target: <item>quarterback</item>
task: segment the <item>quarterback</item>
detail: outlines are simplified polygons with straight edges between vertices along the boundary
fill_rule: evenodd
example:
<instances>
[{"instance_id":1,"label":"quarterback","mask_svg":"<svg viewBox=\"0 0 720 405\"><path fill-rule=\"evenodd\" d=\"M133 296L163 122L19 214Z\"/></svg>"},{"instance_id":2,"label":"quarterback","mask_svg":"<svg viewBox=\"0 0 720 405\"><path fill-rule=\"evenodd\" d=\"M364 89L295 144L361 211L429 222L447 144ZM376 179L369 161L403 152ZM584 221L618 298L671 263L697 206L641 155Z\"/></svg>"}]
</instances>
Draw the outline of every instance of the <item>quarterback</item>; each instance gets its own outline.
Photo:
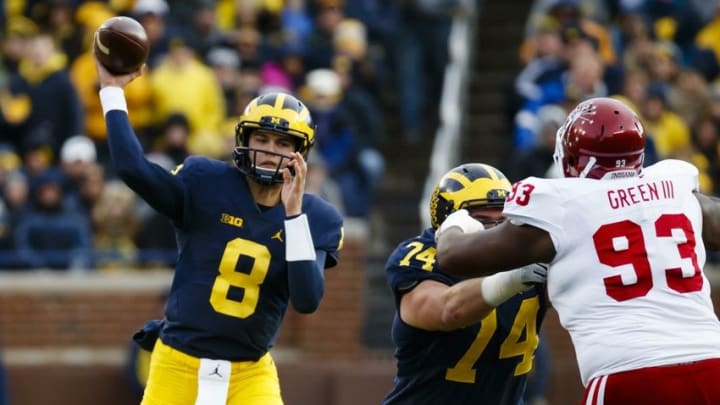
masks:
<instances>
[{"instance_id":1,"label":"quarterback","mask_svg":"<svg viewBox=\"0 0 720 405\"><path fill-rule=\"evenodd\" d=\"M289 94L272 93L259 96L248 104L236 128L236 146L233 151L233 163L192 156L170 173L147 160L129 122L123 87L141 74L141 70L125 75L112 75L96 61L101 86L100 95L108 130L108 141L114 167L121 178L155 209L168 217L175 226L179 253L174 277L165 308L165 319L150 323L138 337L139 343L153 351L143 405L278 405L282 402L276 367L269 353L289 303L301 313L311 313L319 306L324 290L324 269L336 265L342 242L342 218L337 210L320 198L304 193L307 154L314 141L314 127L308 110L303 103Z\"/></svg>"}]
</instances>

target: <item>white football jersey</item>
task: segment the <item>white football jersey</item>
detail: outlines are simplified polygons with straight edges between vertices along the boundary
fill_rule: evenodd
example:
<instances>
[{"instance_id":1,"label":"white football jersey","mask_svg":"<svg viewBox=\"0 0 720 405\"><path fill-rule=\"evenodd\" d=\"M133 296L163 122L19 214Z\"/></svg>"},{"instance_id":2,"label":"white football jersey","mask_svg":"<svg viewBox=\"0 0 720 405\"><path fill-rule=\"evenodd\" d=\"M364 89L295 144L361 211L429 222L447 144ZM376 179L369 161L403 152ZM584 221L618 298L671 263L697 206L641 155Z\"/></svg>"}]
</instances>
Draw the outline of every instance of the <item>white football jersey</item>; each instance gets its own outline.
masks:
<instances>
[{"instance_id":1,"label":"white football jersey","mask_svg":"<svg viewBox=\"0 0 720 405\"><path fill-rule=\"evenodd\" d=\"M583 383L598 376L651 366L675 364L709 358L720 358L720 327L710 296L710 284L702 271L707 254L701 241L702 219L700 206L692 191L698 188L698 171L692 164L676 160L665 160L644 169L641 176L609 180L573 178L553 179L529 178L516 183L505 205L504 214L515 224L525 223L548 231L557 252L548 272L547 284L549 297L559 316L561 324L571 334Z\"/></svg>"}]
</instances>

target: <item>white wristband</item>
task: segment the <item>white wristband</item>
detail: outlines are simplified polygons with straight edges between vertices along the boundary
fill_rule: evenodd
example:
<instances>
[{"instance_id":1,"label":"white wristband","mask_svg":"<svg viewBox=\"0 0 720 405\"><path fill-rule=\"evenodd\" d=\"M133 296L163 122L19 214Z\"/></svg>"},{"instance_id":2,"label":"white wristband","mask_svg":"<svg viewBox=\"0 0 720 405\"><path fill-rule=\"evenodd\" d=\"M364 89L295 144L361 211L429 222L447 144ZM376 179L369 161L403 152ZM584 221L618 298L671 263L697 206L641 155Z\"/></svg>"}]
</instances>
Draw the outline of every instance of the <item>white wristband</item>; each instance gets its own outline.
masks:
<instances>
[{"instance_id":1,"label":"white wristband","mask_svg":"<svg viewBox=\"0 0 720 405\"><path fill-rule=\"evenodd\" d=\"M103 110L103 115L106 115L109 111L114 110L120 110L128 112L127 105L123 89L119 87L113 86L110 86L101 88L99 94L101 103Z\"/></svg>"},{"instance_id":2,"label":"white wristband","mask_svg":"<svg viewBox=\"0 0 720 405\"><path fill-rule=\"evenodd\" d=\"M495 308L513 296L530 288L531 286L524 283L522 279L522 269L517 269L504 272L500 272L484 278L480 288L484 301Z\"/></svg>"},{"instance_id":3,"label":"white wristband","mask_svg":"<svg viewBox=\"0 0 720 405\"><path fill-rule=\"evenodd\" d=\"M299 261L316 260L316 255L314 245L308 223L306 214L302 214L297 217L284 221L286 236L286 261Z\"/></svg>"}]
</instances>

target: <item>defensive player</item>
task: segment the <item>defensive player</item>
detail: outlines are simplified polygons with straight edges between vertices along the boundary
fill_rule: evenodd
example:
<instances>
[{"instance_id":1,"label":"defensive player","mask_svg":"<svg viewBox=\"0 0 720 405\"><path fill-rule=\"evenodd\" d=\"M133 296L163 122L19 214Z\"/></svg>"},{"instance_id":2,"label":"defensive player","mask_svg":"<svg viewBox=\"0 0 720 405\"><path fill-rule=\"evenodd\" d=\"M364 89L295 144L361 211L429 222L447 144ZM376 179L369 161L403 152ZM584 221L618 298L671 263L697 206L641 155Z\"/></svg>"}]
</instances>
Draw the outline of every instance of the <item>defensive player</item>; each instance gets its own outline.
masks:
<instances>
[{"instance_id":1,"label":"defensive player","mask_svg":"<svg viewBox=\"0 0 720 405\"><path fill-rule=\"evenodd\" d=\"M260 96L248 104L236 128L236 147L233 152L234 164L201 157L190 157L170 173L146 159L129 123L123 87L141 74L141 70L115 77L96 61L101 86L100 95L108 130L108 141L114 167L121 178L154 208L169 217L175 225L179 252L174 278L165 309L165 321L150 323L143 340L144 346L154 347L143 405L248 404L282 404L276 368L268 351L273 345L289 301L299 312L310 313L316 310L322 298L324 286L324 268L335 266L342 243L342 218L336 209L319 198L304 193L307 154L314 141L314 126L306 106L290 94L274 93ZM152 332L159 327L159 339L155 342Z\"/></svg>"},{"instance_id":2,"label":"defensive player","mask_svg":"<svg viewBox=\"0 0 720 405\"><path fill-rule=\"evenodd\" d=\"M393 390L386 396L384 404L458 404L475 404L516 405L521 402L528 373L532 370L534 354L538 344L538 332L546 307L544 283L546 270L538 264L508 273L516 278L511 282L496 279L506 279L505 274L463 281L444 272L435 261L435 229L450 213L462 208L467 209L479 226L491 227L503 221L502 208L511 184L501 172L489 165L472 163L459 166L446 173L437 184L431 197L429 212L432 226L417 236L400 243L388 260L386 267L388 283L394 294L397 309L392 328L392 337L396 346L397 374Z\"/></svg>"},{"instance_id":3,"label":"defensive player","mask_svg":"<svg viewBox=\"0 0 720 405\"><path fill-rule=\"evenodd\" d=\"M708 197L698 193L698 169L683 161L667 160L642 168L646 134L636 114L622 102L608 98L593 98L580 103L570 114L558 132L555 157L566 178L556 179L527 178L514 184L503 211L509 221L490 230L465 234L458 231L475 224L463 212L452 214L441 227L438 243L438 260L445 271L467 276L489 274L536 262L550 262L547 281L549 298L573 341L582 380L586 388L583 404L625 405L664 404L700 405L720 403L720 326L710 298L710 284L703 272L707 247L716 250L720 247L720 206Z\"/></svg>"}]
</instances>

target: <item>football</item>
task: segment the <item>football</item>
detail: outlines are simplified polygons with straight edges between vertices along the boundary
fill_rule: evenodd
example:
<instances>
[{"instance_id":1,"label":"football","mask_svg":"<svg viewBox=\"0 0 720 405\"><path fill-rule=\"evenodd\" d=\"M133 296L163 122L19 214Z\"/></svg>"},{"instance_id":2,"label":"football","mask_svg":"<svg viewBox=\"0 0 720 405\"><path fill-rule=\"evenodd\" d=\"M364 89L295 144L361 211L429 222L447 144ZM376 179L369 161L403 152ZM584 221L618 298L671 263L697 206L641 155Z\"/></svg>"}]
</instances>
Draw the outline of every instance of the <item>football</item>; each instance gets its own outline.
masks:
<instances>
[{"instance_id":1,"label":"football","mask_svg":"<svg viewBox=\"0 0 720 405\"><path fill-rule=\"evenodd\" d=\"M108 18L96 31L94 38L94 51L101 64L113 74L123 74L132 72L138 69L146 62L150 47L146 32L141 24L133 18L122 16Z\"/></svg>"}]
</instances>

